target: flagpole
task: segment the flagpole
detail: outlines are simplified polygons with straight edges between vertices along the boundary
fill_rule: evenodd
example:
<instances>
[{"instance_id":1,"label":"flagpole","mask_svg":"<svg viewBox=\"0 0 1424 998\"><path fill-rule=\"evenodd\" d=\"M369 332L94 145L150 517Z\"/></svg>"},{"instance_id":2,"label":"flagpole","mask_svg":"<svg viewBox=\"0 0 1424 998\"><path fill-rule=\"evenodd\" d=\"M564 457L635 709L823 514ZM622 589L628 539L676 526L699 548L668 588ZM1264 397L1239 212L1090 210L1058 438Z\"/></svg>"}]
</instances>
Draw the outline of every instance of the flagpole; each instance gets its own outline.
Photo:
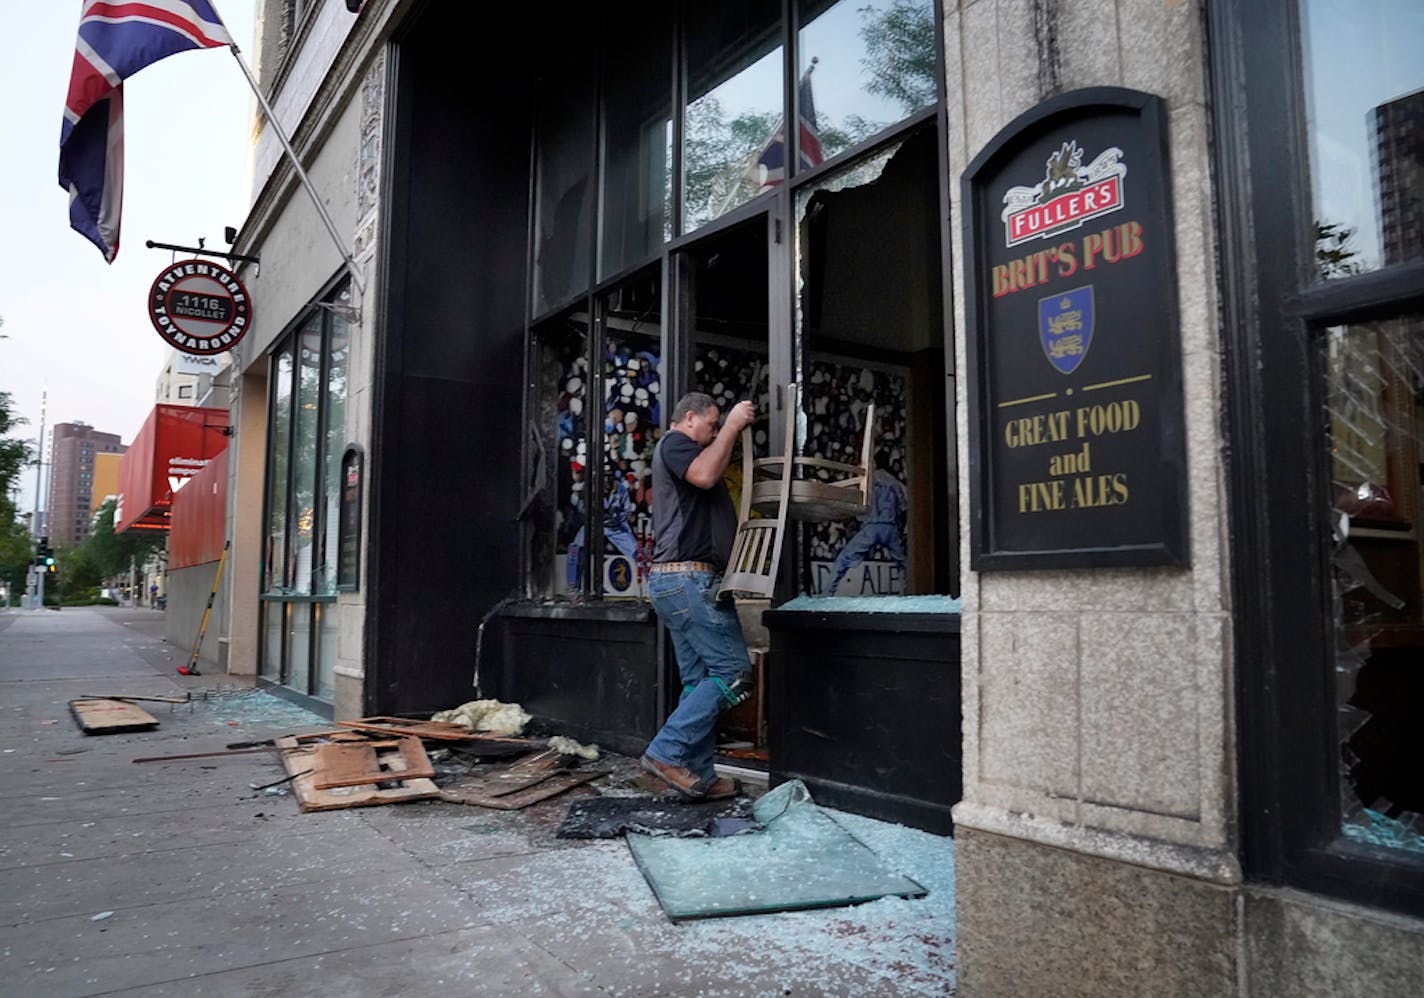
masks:
<instances>
[{"instance_id":1,"label":"flagpole","mask_svg":"<svg viewBox=\"0 0 1424 998\"><path fill-rule=\"evenodd\" d=\"M251 72L236 43L230 43L230 48L264 113L268 124L273 130L285 151L300 181L310 197L321 219L344 261L359 294L364 295L365 283L359 268L346 248L324 204L320 198L271 106Z\"/></svg>"}]
</instances>

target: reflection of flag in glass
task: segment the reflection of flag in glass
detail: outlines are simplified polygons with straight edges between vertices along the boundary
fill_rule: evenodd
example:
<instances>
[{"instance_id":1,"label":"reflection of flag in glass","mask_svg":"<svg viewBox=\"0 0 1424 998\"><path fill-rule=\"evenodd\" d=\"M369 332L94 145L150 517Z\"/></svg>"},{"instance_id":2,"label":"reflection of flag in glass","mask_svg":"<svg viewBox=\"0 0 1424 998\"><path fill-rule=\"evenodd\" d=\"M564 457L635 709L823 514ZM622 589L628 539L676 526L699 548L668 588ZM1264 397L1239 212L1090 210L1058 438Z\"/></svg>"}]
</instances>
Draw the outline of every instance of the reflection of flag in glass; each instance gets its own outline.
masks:
<instances>
[{"instance_id":1,"label":"reflection of flag in glass","mask_svg":"<svg viewBox=\"0 0 1424 998\"><path fill-rule=\"evenodd\" d=\"M178 52L232 44L227 32L209 0L148 0L142 3L96 0L85 0L81 15L60 140L59 185L69 192L71 226L96 244L111 263L118 249L123 173L122 81L154 62Z\"/></svg>"},{"instance_id":2,"label":"reflection of flag in glass","mask_svg":"<svg viewBox=\"0 0 1424 998\"><path fill-rule=\"evenodd\" d=\"M800 170L804 171L819 165L824 159L820 138L811 84L811 75L819 60L813 57L811 64L801 78L798 89ZM760 152L753 166L759 185L763 189L778 185L786 180L786 149L784 121Z\"/></svg>"}]
</instances>

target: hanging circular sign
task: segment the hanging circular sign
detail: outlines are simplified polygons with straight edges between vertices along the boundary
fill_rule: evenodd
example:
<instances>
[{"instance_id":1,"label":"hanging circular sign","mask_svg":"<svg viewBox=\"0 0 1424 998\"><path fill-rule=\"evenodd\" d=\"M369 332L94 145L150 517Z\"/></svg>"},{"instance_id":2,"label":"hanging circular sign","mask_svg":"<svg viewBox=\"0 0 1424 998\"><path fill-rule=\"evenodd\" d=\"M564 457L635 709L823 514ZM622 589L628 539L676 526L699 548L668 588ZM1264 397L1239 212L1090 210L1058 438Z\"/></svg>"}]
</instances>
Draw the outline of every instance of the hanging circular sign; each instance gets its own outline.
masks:
<instances>
[{"instance_id":1,"label":"hanging circular sign","mask_svg":"<svg viewBox=\"0 0 1424 998\"><path fill-rule=\"evenodd\" d=\"M229 350L239 342L250 326L252 315L251 301L246 289L237 276L223 266L203 260L189 260L170 265L153 281L148 300L149 317L162 339L182 353L196 355L213 355Z\"/></svg>"}]
</instances>

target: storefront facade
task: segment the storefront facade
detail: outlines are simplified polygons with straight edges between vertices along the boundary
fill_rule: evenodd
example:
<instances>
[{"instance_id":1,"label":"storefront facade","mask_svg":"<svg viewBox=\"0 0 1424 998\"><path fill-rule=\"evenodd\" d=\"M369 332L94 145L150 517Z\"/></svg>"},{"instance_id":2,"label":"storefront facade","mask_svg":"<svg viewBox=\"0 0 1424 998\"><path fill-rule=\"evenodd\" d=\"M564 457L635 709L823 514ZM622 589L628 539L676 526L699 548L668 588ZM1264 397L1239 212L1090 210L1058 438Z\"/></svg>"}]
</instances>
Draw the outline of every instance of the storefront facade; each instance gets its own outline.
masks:
<instances>
[{"instance_id":1,"label":"storefront facade","mask_svg":"<svg viewBox=\"0 0 1424 998\"><path fill-rule=\"evenodd\" d=\"M490 20L460 5L367 2L355 16L333 1L267 5L261 73L352 258L343 262L265 132L258 143L258 193L239 245L263 261L245 276L262 318L242 346L229 503L234 547L229 663L340 715L434 711L481 695L516 701L575 736L639 752L677 696L671 654L642 593L649 553L650 457L672 401L690 388L758 404L757 455L780 453L789 419L800 454L843 458L860 442L874 402L875 508L860 521L804 525L787 539L775 598L740 606L762 677L760 712L734 720L743 764L806 780L825 803L955 834L961 985L965 994L1063 993L1068 970L1079 993L1311 993L1325 979L1365 994L1417 975L1422 957L1419 813L1398 734L1420 696L1407 675L1420 573L1412 384L1421 275L1417 75L1397 47L1422 32L1416 13L1384 0L1345 20L1328 0L1252 5L775 0L763 3L562 5ZM1150 237L1170 250L1171 313L1135 333L1169 344L1177 529L1168 557L1150 560L984 560L977 365L992 328L973 297L987 277L968 206L975 166L1035 115L1089 87L1115 87L1160 110L1163 223ZM1130 256L1136 202L1117 214L1084 221L1073 235ZM1111 350L1107 309L1094 347L1045 339L1041 352L1065 375L1065 351ZM1128 158L1123 189L1139 197L1144 167Z\"/></svg>"}]
</instances>

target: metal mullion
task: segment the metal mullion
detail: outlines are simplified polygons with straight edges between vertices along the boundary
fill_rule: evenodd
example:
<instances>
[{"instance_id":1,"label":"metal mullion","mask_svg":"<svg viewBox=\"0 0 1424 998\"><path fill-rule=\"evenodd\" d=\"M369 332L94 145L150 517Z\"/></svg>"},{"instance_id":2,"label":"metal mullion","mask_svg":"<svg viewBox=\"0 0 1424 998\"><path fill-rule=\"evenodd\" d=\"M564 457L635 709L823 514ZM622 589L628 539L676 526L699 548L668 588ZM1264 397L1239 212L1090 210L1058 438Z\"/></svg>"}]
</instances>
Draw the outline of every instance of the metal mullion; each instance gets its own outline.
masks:
<instances>
[{"instance_id":1,"label":"metal mullion","mask_svg":"<svg viewBox=\"0 0 1424 998\"><path fill-rule=\"evenodd\" d=\"M762 193L691 232L673 240L668 246L671 250L680 250L699 243L708 238L735 227L769 210L774 200L778 187Z\"/></svg>"},{"instance_id":2,"label":"metal mullion","mask_svg":"<svg viewBox=\"0 0 1424 998\"><path fill-rule=\"evenodd\" d=\"M959 469L958 465L957 404L958 381L954 334L954 297L952 235L950 214L952 165L949 158L946 67L943 11L940 0L934 0L936 61L937 61L935 118L937 134L936 151L938 170L940 280L941 284L941 338L944 356L945 396L944 412L935 416L944 421L945 439L947 510L945 542L948 556L947 587L950 595L958 597L960 590Z\"/></svg>"},{"instance_id":3,"label":"metal mullion","mask_svg":"<svg viewBox=\"0 0 1424 998\"><path fill-rule=\"evenodd\" d=\"M538 344L533 333L533 318L534 274L533 257L535 244L537 147L537 86L530 107L527 138L529 156L526 195L526 257L523 340L524 346L520 444L521 468L527 470L533 455L527 433L538 405L536 377ZM519 541L518 570L525 596L532 599L534 567L530 555L533 530L528 520L522 520L517 526Z\"/></svg>"},{"instance_id":4,"label":"metal mullion","mask_svg":"<svg viewBox=\"0 0 1424 998\"><path fill-rule=\"evenodd\" d=\"M603 430L603 421L607 392L602 361L602 323L597 301L592 294L586 294L586 323L585 348L589 366L587 382L590 390L585 406L586 473L584 495L585 510L584 541L585 570L581 585L581 594L586 600L600 594L601 586L594 586L594 563L597 558L601 570L602 544L602 493L606 436Z\"/></svg>"},{"instance_id":5,"label":"metal mullion","mask_svg":"<svg viewBox=\"0 0 1424 998\"><path fill-rule=\"evenodd\" d=\"M603 112L603 60L595 54L591 59L592 86L590 87L592 116L590 181L589 190L593 192L593 202L590 207L589 258L584 292L589 295L597 281L602 247L603 193L602 187L603 179L602 161L605 142L605 124Z\"/></svg>"},{"instance_id":6,"label":"metal mullion","mask_svg":"<svg viewBox=\"0 0 1424 998\"><path fill-rule=\"evenodd\" d=\"M1424 259L1397 264L1367 273L1316 284L1285 300L1282 311L1287 316L1302 319L1313 325L1331 325L1379 317L1401 311L1424 300Z\"/></svg>"},{"instance_id":7,"label":"metal mullion","mask_svg":"<svg viewBox=\"0 0 1424 998\"><path fill-rule=\"evenodd\" d=\"M783 157L785 176L788 183L794 178L799 170L800 155L799 80L799 50L797 32L799 20L796 0L781 0L781 21L783 57Z\"/></svg>"},{"instance_id":8,"label":"metal mullion","mask_svg":"<svg viewBox=\"0 0 1424 998\"><path fill-rule=\"evenodd\" d=\"M287 556L294 546L293 527L295 520L293 507L295 499L296 440L299 421L300 349L300 335L302 316L289 336L288 346L291 350L291 363L289 395L289 424L287 430L286 486L285 490L282 565L282 588L285 596L293 589L294 579L288 575L289 568L294 569L294 559ZM278 682L283 685L289 684L291 661L288 638L291 628L292 604L284 601L283 608L282 659Z\"/></svg>"},{"instance_id":9,"label":"metal mullion","mask_svg":"<svg viewBox=\"0 0 1424 998\"><path fill-rule=\"evenodd\" d=\"M672 19L672 124L672 154L669 166L671 171L671 220L670 235L673 242L683 234L684 217L683 156L685 137L685 114L687 81L684 7L680 4L675 7Z\"/></svg>"}]
</instances>

